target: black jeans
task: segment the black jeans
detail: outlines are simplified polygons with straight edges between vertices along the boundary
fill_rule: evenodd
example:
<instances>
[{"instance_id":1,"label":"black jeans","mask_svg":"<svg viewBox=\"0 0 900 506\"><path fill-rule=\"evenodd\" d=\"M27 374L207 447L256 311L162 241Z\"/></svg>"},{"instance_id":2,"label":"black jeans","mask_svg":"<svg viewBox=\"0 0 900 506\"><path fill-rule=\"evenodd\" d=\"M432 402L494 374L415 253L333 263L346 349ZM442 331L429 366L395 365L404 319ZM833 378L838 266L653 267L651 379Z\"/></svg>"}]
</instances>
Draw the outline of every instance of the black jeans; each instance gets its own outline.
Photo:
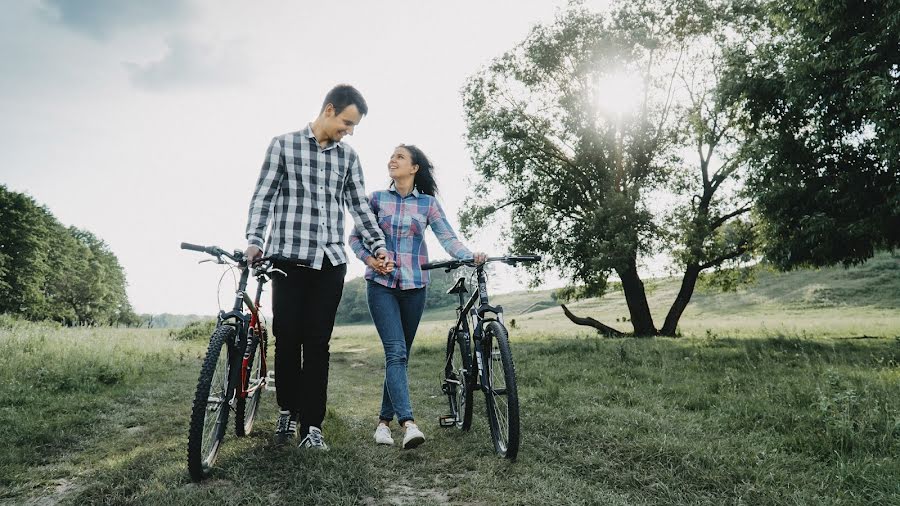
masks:
<instances>
[{"instance_id":1,"label":"black jeans","mask_svg":"<svg viewBox=\"0 0 900 506\"><path fill-rule=\"evenodd\" d=\"M326 256L322 269L318 270L277 261L276 266L287 273L287 277L275 274L273 281L273 315L272 330L275 337L275 372L277 401L282 410L299 411L301 435L306 435L310 426L321 427L326 411L328 375L330 354L329 345L337 310L342 294L346 264L332 265Z\"/></svg>"}]
</instances>

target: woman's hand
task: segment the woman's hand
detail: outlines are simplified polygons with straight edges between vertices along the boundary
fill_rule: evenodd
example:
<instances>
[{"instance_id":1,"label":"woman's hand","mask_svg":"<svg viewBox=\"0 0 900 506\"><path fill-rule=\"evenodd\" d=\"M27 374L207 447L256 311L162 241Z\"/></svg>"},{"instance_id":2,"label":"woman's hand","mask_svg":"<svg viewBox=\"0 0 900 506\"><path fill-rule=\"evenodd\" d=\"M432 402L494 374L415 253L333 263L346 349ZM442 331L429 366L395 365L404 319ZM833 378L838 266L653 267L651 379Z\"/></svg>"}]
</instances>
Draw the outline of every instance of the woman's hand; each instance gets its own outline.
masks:
<instances>
[{"instance_id":1,"label":"woman's hand","mask_svg":"<svg viewBox=\"0 0 900 506\"><path fill-rule=\"evenodd\" d=\"M475 252L473 256L474 261L476 265L480 265L486 262L487 257L486 253L482 252Z\"/></svg>"},{"instance_id":2,"label":"woman's hand","mask_svg":"<svg viewBox=\"0 0 900 506\"><path fill-rule=\"evenodd\" d=\"M393 271L394 266L394 262L385 256L380 258L370 256L365 260L366 264L379 274L382 275L386 275Z\"/></svg>"}]
</instances>

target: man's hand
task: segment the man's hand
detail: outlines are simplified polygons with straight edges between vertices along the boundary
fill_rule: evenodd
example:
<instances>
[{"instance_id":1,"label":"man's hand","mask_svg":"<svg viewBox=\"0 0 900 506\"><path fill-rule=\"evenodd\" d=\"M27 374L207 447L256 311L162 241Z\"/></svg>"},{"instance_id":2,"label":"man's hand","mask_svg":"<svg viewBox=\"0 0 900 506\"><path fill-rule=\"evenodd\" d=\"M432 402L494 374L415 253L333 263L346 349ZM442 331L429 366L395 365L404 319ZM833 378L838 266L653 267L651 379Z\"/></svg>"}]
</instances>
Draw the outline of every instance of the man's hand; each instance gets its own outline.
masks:
<instances>
[{"instance_id":1,"label":"man's hand","mask_svg":"<svg viewBox=\"0 0 900 506\"><path fill-rule=\"evenodd\" d=\"M487 256L484 252L475 252L473 256L474 261L476 265L480 265L486 262Z\"/></svg>"},{"instance_id":2,"label":"man's hand","mask_svg":"<svg viewBox=\"0 0 900 506\"><path fill-rule=\"evenodd\" d=\"M247 261L248 265L252 265L255 261L262 257L263 253L261 249L254 245L249 245L244 254Z\"/></svg>"},{"instance_id":3,"label":"man's hand","mask_svg":"<svg viewBox=\"0 0 900 506\"><path fill-rule=\"evenodd\" d=\"M379 267L371 266L382 275L384 275L394 271L395 263L388 252L383 248L379 248L376 252L374 258L370 257ZM367 264L369 263L367 259Z\"/></svg>"},{"instance_id":4,"label":"man's hand","mask_svg":"<svg viewBox=\"0 0 900 506\"><path fill-rule=\"evenodd\" d=\"M375 271L379 274L383 275L387 274L393 270L393 265L391 265L390 270L387 267L385 262L381 259L371 256L366 259L365 263Z\"/></svg>"}]
</instances>

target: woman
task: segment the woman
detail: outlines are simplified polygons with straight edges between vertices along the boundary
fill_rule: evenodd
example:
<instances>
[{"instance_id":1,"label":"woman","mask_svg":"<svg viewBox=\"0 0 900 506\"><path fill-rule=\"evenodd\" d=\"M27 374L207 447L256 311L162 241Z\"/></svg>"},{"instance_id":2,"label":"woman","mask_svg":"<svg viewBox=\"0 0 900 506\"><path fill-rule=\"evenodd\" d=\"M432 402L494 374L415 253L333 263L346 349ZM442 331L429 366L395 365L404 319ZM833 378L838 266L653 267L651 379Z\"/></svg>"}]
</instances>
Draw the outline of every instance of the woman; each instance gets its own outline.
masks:
<instances>
[{"instance_id":1,"label":"woman","mask_svg":"<svg viewBox=\"0 0 900 506\"><path fill-rule=\"evenodd\" d=\"M437 192L432 165L421 150L411 145L400 145L394 151L387 166L392 182L387 190L374 192L368 200L386 237L387 248L393 255L392 262L380 262L365 247L356 229L351 233L350 245L356 255L366 264L367 299L370 312L384 347L386 367L381 411L374 437L377 444L393 445L390 424L395 415L400 426L405 429L402 445L404 449L414 448L424 442L424 436L415 423L410 402L407 375L407 363L413 341L425 304L425 287L429 280L428 273L419 267L429 259L424 239L425 228L430 226L447 253L458 259L473 258L480 263L486 259L483 253L473 253L458 240L435 196Z\"/></svg>"}]
</instances>

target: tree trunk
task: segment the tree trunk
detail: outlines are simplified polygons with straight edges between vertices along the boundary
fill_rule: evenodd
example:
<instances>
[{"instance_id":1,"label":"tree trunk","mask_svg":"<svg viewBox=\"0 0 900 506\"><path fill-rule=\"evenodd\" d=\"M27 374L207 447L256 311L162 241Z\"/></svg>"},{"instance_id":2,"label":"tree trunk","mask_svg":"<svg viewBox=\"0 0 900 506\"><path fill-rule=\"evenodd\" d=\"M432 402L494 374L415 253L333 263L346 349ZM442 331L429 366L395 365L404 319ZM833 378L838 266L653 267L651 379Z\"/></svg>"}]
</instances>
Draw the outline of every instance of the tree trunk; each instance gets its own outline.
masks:
<instances>
[{"instance_id":1,"label":"tree trunk","mask_svg":"<svg viewBox=\"0 0 900 506\"><path fill-rule=\"evenodd\" d=\"M625 337L624 333L606 325L590 317L578 317L571 313L567 307L561 303L561 307L568 318L573 322L579 325L591 326L608 337Z\"/></svg>"},{"instance_id":2,"label":"tree trunk","mask_svg":"<svg viewBox=\"0 0 900 506\"><path fill-rule=\"evenodd\" d=\"M621 280L633 327L635 336L650 336L657 335L657 330L653 322L646 296L644 285L637 273L636 263L633 259L626 267L616 270Z\"/></svg>"},{"instance_id":3,"label":"tree trunk","mask_svg":"<svg viewBox=\"0 0 900 506\"><path fill-rule=\"evenodd\" d=\"M701 269L699 265L695 264L689 264L685 272L679 292L668 313L662 328L660 334L666 336L675 336L677 325L682 315L692 296Z\"/></svg>"}]
</instances>

